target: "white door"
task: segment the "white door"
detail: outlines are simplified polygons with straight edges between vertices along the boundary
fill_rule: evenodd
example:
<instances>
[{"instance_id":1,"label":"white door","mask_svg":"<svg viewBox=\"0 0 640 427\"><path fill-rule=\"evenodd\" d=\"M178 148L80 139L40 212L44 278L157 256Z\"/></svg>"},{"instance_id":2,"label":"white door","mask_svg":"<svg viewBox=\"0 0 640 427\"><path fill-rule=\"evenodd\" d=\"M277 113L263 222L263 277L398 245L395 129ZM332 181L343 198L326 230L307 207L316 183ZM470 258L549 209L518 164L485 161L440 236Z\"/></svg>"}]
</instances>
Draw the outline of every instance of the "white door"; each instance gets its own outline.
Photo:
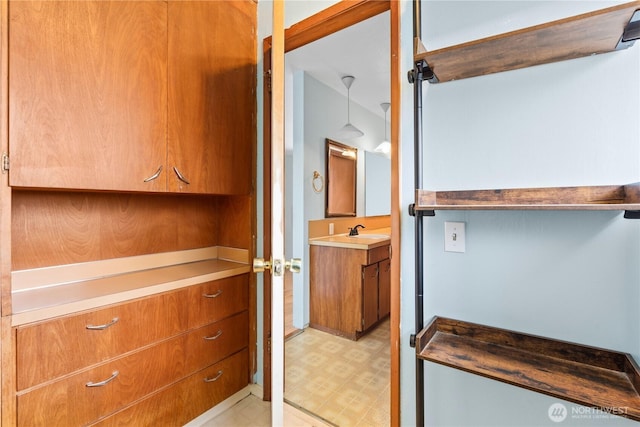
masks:
<instances>
[{"instance_id":1,"label":"white door","mask_svg":"<svg viewBox=\"0 0 640 427\"><path fill-rule=\"evenodd\" d=\"M254 260L254 271L271 275L271 334L270 341L271 355L271 421L273 426L284 426L284 278L285 270L299 271L299 260L285 261L284 234L284 199L285 193L284 170L285 166L284 149L284 0L273 0L273 27L271 51L271 76L270 80L271 116L270 131L271 153L265 151L264 156L270 156L271 210L270 224L265 222L265 228L270 227L271 244L269 261L258 259ZM265 336L265 346L267 343L269 338Z\"/></svg>"}]
</instances>

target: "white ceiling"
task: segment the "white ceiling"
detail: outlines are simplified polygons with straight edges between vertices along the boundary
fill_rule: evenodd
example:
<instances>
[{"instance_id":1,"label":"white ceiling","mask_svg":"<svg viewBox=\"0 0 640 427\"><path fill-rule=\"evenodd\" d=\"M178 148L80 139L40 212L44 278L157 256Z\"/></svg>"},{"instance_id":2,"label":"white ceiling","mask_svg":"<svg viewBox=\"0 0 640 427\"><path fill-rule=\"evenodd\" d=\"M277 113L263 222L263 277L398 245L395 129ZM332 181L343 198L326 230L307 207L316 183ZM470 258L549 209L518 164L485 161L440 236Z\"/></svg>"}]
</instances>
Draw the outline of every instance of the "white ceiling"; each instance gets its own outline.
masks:
<instances>
[{"instance_id":1,"label":"white ceiling","mask_svg":"<svg viewBox=\"0 0 640 427\"><path fill-rule=\"evenodd\" d=\"M390 101L390 23L389 12L385 12L290 52L286 54L286 63L293 68L304 70L316 79L346 96L347 90L340 79L347 74L356 77L350 89L351 102L357 103L383 118L385 114L379 104Z\"/></svg>"}]
</instances>

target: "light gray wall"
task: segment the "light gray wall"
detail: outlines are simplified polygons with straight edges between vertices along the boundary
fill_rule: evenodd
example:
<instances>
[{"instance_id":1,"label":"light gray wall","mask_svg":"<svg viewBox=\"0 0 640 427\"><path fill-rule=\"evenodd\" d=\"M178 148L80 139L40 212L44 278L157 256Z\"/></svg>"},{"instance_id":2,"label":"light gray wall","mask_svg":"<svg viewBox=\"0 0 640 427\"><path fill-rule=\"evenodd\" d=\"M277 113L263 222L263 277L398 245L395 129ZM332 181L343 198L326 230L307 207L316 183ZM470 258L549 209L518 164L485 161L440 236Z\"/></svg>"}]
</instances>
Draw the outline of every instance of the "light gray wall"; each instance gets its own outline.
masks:
<instances>
[{"instance_id":1,"label":"light gray wall","mask_svg":"<svg viewBox=\"0 0 640 427\"><path fill-rule=\"evenodd\" d=\"M383 154L368 151L364 153L365 155L365 179L365 216L391 215L391 167L390 158Z\"/></svg>"},{"instance_id":2,"label":"light gray wall","mask_svg":"<svg viewBox=\"0 0 640 427\"><path fill-rule=\"evenodd\" d=\"M425 321L438 315L628 352L638 360L640 353L640 266L640 222L623 219L621 212L546 212L506 211L442 212L424 220L425 258ZM423 187L431 190L617 184L637 182L640 174L640 45L631 50L438 85L425 84L424 110L425 130ZM426 424L430 426L555 426L546 411L559 400L426 362ZM429 29L440 31L435 44L446 45L513 29L508 26L526 26L602 7L602 2L425 2L423 39L429 40ZM415 424L415 351L408 345L409 335L414 332L414 261L411 254L402 258L402 333L401 350L402 426ZM402 81L402 207L413 201L412 86ZM466 254L443 252L444 221L466 221ZM403 70L411 69L411 5L403 2L402 47ZM571 414L561 425L631 425L631 421L610 417L570 418L575 405L563 401ZM413 220L402 210L402 253L413 254ZM486 19L476 25L470 17L475 14Z\"/></svg>"}]
</instances>

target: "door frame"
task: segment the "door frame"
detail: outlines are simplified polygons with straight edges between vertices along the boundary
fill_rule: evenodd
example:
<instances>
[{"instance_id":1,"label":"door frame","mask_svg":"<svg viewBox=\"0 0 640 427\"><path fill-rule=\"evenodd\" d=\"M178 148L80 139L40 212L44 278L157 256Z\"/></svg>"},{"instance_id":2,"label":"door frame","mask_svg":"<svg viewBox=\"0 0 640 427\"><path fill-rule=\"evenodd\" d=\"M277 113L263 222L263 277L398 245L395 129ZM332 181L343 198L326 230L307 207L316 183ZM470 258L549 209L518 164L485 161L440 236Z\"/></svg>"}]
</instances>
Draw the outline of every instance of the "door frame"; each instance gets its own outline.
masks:
<instances>
[{"instance_id":1,"label":"door frame","mask_svg":"<svg viewBox=\"0 0 640 427\"><path fill-rule=\"evenodd\" d=\"M400 216L399 172L400 116L400 9L399 2L390 0L342 0L342 1L307 18L285 29L285 53L346 28L350 26L389 10L390 14L390 35L391 119L391 245L392 252L391 267L390 362L391 371L390 386L390 420L392 426L400 426ZM271 212L271 97L270 87L272 38L268 37L263 40L263 177L264 224L270 224ZM271 276L265 273L264 277L263 306L263 400L271 401ZM271 243L271 229L265 226L263 232L264 257L269 258Z\"/></svg>"}]
</instances>

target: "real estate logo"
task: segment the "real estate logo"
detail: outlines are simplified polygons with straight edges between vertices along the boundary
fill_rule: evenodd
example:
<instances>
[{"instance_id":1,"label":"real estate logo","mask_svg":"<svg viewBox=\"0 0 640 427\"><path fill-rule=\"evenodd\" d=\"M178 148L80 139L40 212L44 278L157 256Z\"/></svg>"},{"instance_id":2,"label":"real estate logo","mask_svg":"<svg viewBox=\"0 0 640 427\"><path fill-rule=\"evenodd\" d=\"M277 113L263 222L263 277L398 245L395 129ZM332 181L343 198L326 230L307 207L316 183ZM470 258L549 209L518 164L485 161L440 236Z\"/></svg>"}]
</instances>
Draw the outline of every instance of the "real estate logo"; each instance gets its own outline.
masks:
<instances>
[{"instance_id":1,"label":"real estate logo","mask_svg":"<svg viewBox=\"0 0 640 427\"><path fill-rule=\"evenodd\" d=\"M559 423L565 420L567 416L568 412L566 407L561 403L554 403L549 407L548 411L548 415L550 419L554 422Z\"/></svg>"}]
</instances>

